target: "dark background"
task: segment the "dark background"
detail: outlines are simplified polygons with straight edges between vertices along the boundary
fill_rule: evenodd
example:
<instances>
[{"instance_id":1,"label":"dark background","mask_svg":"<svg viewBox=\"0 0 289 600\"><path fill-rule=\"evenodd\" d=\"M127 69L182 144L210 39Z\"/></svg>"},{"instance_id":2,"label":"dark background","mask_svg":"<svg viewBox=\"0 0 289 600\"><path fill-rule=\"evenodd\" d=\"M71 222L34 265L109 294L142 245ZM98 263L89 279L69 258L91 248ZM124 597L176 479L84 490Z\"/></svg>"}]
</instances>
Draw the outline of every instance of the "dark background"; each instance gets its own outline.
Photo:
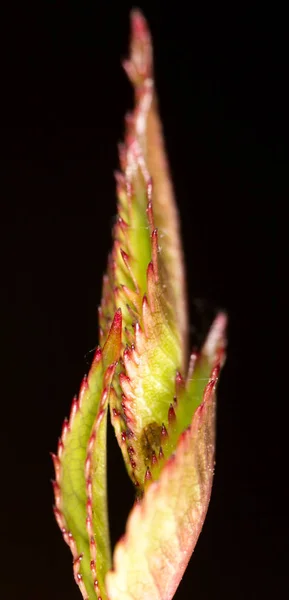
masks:
<instances>
[{"instance_id":1,"label":"dark background","mask_svg":"<svg viewBox=\"0 0 289 600\"><path fill-rule=\"evenodd\" d=\"M54 475L49 452L55 451L63 419L88 367L98 339L97 311L116 206L113 172L118 165L116 144L123 136L123 115L132 105L132 92L119 63L127 53L131 4L79 1L10 5L10 13L2 20L1 83L1 205L1 279L3 367L1 402L1 545L2 553L0 591L4 600L76 600L81 597L72 577L70 552L63 542L52 513L53 499L50 480ZM199 341L218 306L230 314L228 357L219 386L217 466L209 513L192 559L175 598L254 600L260 598L282 597L288 584L284 528L279 501L285 483L277 475L281 442L276 432L280 417L269 413L276 398L266 399L267 376L271 366L267 304L275 305L272 280L276 197L282 192L285 151L284 121L286 112L283 37L261 11L193 5L189 11L183 3L140 4L151 26L155 49L155 71L168 152L181 217L188 276L192 342ZM114 544L122 533L134 495L113 436L110 431L109 482L112 539ZM265 349L267 361L260 359Z\"/></svg>"}]
</instances>

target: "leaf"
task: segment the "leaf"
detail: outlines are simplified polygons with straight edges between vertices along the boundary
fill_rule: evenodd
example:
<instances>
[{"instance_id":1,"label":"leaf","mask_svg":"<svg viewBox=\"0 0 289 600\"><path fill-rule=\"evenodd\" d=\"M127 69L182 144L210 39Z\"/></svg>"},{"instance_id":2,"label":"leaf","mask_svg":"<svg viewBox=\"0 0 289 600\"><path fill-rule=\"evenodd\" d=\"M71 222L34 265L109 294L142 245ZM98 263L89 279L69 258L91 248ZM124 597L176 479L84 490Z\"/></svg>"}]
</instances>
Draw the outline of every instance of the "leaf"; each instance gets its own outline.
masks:
<instances>
[{"instance_id":1,"label":"leaf","mask_svg":"<svg viewBox=\"0 0 289 600\"><path fill-rule=\"evenodd\" d=\"M166 160L152 77L152 56L150 36L144 19L138 11L132 11L132 35L130 59L123 64L135 88L136 106L133 114L127 117L125 143L120 149L120 160L122 172L117 174L118 218L114 231L114 246L108 262L108 272L104 279L100 319L101 335L105 338L112 314L117 307L121 307L123 318L123 368L118 369L119 385L115 385L116 394L111 398L111 418L129 473L139 492L143 491L151 462L155 460L154 454L156 445L158 452L161 444L161 431L168 427L170 405L176 395L176 378L179 371L187 368L187 318L183 263L179 233L178 217Z\"/></svg>"},{"instance_id":2,"label":"leaf","mask_svg":"<svg viewBox=\"0 0 289 600\"><path fill-rule=\"evenodd\" d=\"M113 253L109 260L108 273L104 278L103 299L101 310L101 327L104 333L107 329L107 323L112 317L113 308L119 300L124 302L123 310L126 315L126 301L119 288L114 299L115 287L119 285L121 278L123 284L134 285L136 295L130 290L130 302L134 297L138 314L141 309L141 300L147 288L146 275L148 264L152 259L155 268L155 260L158 249L158 236L163 247L160 265L166 290L165 295L172 307L171 319L175 322L182 355L181 367L185 368L187 359L188 321L183 253L181 248L179 220L166 156L153 79L152 48L150 35L144 16L137 10L132 10L131 15L131 50L129 60L124 61L123 65L129 78L134 85L136 106L133 113L127 115L125 143L120 146L120 160L122 172L116 174L119 205L119 217L114 231L115 241ZM153 245L149 237L156 227L159 233L155 232ZM126 245L126 256L120 256L120 249ZM152 213L152 201L154 217Z\"/></svg>"},{"instance_id":3,"label":"leaf","mask_svg":"<svg viewBox=\"0 0 289 600\"><path fill-rule=\"evenodd\" d=\"M56 476L55 489L55 515L64 537L73 554L75 579L85 599L101 598L105 600L104 577L111 564L107 510L106 475L106 435L107 405L111 387L111 383L120 351L122 322L121 312L117 310L107 340L102 350L98 347L88 377L83 380L78 399L74 398L69 421L65 420L58 448L57 456L53 456Z\"/></svg>"},{"instance_id":4,"label":"leaf","mask_svg":"<svg viewBox=\"0 0 289 600\"><path fill-rule=\"evenodd\" d=\"M153 76L153 63L151 38L146 21L140 11L134 9L131 13L131 27L132 31L131 42L130 59L124 62L124 67L135 89L136 107L134 117L130 121L130 128L127 135L127 140L136 138L149 176L152 180L154 220L163 246L162 268L164 272L163 276L166 286L166 293L170 299L177 324L177 329L180 336L183 357L180 365L183 370L186 366L186 359L188 344L188 312L187 308L184 261L181 243L179 220L169 168L165 150L161 123L158 111L158 105Z\"/></svg>"},{"instance_id":5,"label":"leaf","mask_svg":"<svg viewBox=\"0 0 289 600\"><path fill-rule=\"evenodd\" d=\"M171 600L183 575L200 533L206 514L210 497L213 477L215 438L215 387L221 362L212 371L211 377L205 389L203 401L195 412L191 425L180 436L176 451L165 464L158 480L151 484L140 503L135 505L129 517L125 534L115 548L114 557L114 569L105 577L109 600Z\"/></svg>"},{"instance_id":6,"label":"leaf","mask_svg":"<svg viewBox=\"0 0 289 600\"><path fill-rule=\"evenodd\" d=\"M169 408L168 415L168 425L161 441L161 447L155 448L157 460L152 461L150 468L150 474L149 481L146 481L145 488L153 480L157 480L160 476L165 463L175 451L179 440L182 434L187 428L191 426L193 416L203 401L208 383L212 378L216 368L219 371L223 364L225 359L225 333L227 322L227 316L223 313L219 313L215 319L211 327L203 347L198 355L192 354L186 381L185 382L178 372L175 383L176 387L176 395Z\"/></svg>"}]
</instances>

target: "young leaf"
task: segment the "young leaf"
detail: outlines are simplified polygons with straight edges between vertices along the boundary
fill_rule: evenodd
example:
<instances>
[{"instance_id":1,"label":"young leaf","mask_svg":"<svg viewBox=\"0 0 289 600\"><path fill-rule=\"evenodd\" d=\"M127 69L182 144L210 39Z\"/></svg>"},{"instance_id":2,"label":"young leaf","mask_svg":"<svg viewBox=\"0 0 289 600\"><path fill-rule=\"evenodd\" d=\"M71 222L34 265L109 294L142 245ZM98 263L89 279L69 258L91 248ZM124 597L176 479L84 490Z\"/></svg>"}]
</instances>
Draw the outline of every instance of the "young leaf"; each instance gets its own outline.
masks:
<instances>
[{"instance_id":1,"label":"young leaf","mask_svg":"<svg viewBox=\"0 0 289 600\"><path fill-rule=\"evenodd\" d=\"M125 143L120 150L120 161L123 173L117 173L118 209L118 220L114 230L114 245L108 266L108 275L104 280L104 291L100 315L100 326L104 337L114 310L120 306L123 314L123 359L124 369L119 374L119 384L116 388L116 394L111 403L111 416L130 476L141 494L147 478L147 471L154 457L155 445L159 451L162 427L168 427L169 408L176 393L175 382L177 371L187 368L187 311L178 219L163 144L160 121L158 116L152 74L152 53L150 37L144 18L138 11L132 11L132 24L131 58L123 64L135 87L136 107L133 114L127 117Z\"/></svg>"},{"instance_id":2,"label":"young leaf","mask_svg":"<svg viewBox=\"0 0 289 600\"><path fill-rule=\"evenodd\" d=\"M73 554L75 579L85 599L101 598L105 600L104 577L110 567L111 562L107 510L106 477L106 431L107 407L112 379L120 352L122 321L120 309L115 315L104 349L97 349L88 377L84 378L78 399L74 398L69 421L65 420L59 445L57 456L53 456L56 476L54 485L55 497L55 515L64 537Z\"/></svg>"},{"instance_id":3,"label":"young leaf","mask_svg":"<svg viewBox=\"0 0 289 600\"><path fill-rule=\"evenodd\" d=\"M188 345L188 315L186 297L185 274L183 255L180 237L180 231L178 213L174 198L174 194L163 140L162 127L158 112L157 99L153 77L153 62L151 37L145 19L139 11L135 10L131 12L131 23L132 29L130 59L124 62L124 66L129 78L134 85L136 106L133 118L129 121L126 140L128 145L136 140L140 150L147 177L152 179L153 187L153 205L155 225L158 229L162 251L161 266L163 273L163 280L166 287L166 295L170 300L179 335L182 355L181 368L186 368L186 356Z\"/></svg>"},{"instance_id":4,"label":"young leaf","mask_svg":"<svg viewBox=\"0 0 289 600\"><path fill-rule=\"evenodd\" d=\"M206 387L203 401L194 414L191 426L181 435L175 452L166 463L158 480L150 485L142 501L134 507L129 517L125 535L117 545L114 554L114 571L108 573L106 580L107 589L110 600L169 600L173 597L185 570L199 535L207 510L210 497L213 476L214 462L215 416L215 397L214 390L218 371L217 367L213 372L210 380Z\"/></svg>"},{"instance_id":5,"label":"young leaf","mask_svg":"<svg viewBox=\"0 0 289 600\"><path fill-rule=\"evenodd\" d=\"M215 388L225 355L226 316L222 313L217 316L199 354L188 357L187 346L188 331L184 271L177 212L166 159L152 72L152 46L145 20L138 11L132 11L131 55L124 67L134 87L136 105L133 114L127 116L125 142L120 148L121 173L117 173L118 219L114 229L114 242L103 284L103 292L99 316L102 350L98 349L88 379L84 380L79 399L74 401L69 422L65 422L58 453L54 458L56 477L55 487L56 517L74 557L74 573L84 598L108 600L170 600L180 581L200 533L209 503L214 468L215 428ZM122 451L127 469L136 487L137 501L129 517L125 535L117 545L111 571L107 516L106 487L106 428L108 404L117 439Z\"/></svg>"}]
</instances>

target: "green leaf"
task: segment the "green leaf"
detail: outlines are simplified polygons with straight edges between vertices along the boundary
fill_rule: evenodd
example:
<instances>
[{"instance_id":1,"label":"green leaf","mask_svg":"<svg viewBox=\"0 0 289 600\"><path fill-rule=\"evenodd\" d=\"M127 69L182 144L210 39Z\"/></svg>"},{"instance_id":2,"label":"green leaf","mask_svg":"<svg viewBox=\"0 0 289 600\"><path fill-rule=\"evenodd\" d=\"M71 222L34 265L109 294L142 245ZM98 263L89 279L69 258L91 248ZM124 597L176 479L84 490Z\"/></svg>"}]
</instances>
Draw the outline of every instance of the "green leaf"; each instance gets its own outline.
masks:
<instances>
[{"instance_id":1,"label":"green leaf","mask_svg":"<svg viewBox=\"0 0 289 600\"><path fill-rule=\"evenodd\" d=\"M152 67L152 48L150 35L145 20L139 11L132 11L131 16L132 33L130 59L124 62L124 67L134 87L136 104L133 113L127 115L125 141L120 147L120 163L122 172L116 173L118 202L118 220L114 229L114 247L108 262L108 273L104 278L102 301L100 312L101 336L106 334L116 306L121 306L124 320L123 343L130 342L133 332L131 328L132 318L141 319L143 296L148 293L148 266L152 262L151 269L160 283L158 293L170 326L176 336L180 355L179 366L183 369L187 368L188 324L183 254L181 246L179 220L163 142L162 129L157 108L157 101L154 85Z\"/></svg>"},{"instance_id":2,"label":"green leaf","mask_svg":"<svg viewBox=\"0 0 289 600\"><path fill-rule=\"evenodd\" d=\"M131 23L132 33L131 38L130 59L124 62L124 66L129 78L134 85L136 106L133 117L129 120L126 142L129 146L131 141L136 140L141 154L141 160L148 179L152 179L152 199L155 225L158 229L160 242L162 248L161 267L166 288L166 295L172 307L173 317L177 325L182 355L180 367L184 370L187 365L188 337L188 314L186 296L185 273L183 253L181 243L179 219L166 155L153 74L153 57L151 37L144 16L137 10L133 10L131 14Z\"/></svg>"},{"instance_id":3,"label":"green leaf","mask_svg":"<svg viewBox=\"0 0 289 600\"><path fill-rule=\"evenodd\" d=\"M166 160L152 77L151 41L144 18L135 10L132 15L131 59L123 64L135 88L136 106L133 114L127 117L125 143L120 150L120 160L122 172L117 174L118 210L118 220L114 230L114 244L103 286L103 297L100 312L101 333L104 339L114 310L121 306L123 317L123 369L118 370L119 382L115 384L115 394L111 400L111 419L131 478L141 494L148 476L150 464L154 457L149 438L155 439L160 450L161 430L168 427L170 405L176 395L176 380L179 371L187 368L187 319L184 271L180 241L178 217Z\"/></svg>"},{"instance_id":4,"label":"green leaf","mask_svg":"<svg viewBox=\"0 0 289 600\"><path fill-rule=\"evenodd\" d=\"M175 452L165 464L158 480L151 484L147 490L142 501L134 506L128 520L125 534L115 548L114 557L114 570L107 574L106 583L109 600L171 600L180 582L198 538L207 512L211 491L214 467L215 427L215 387L219 370L218 366L213 369L212 375L205 389L203 401L196 410L191 424L180 436Z\"/></svg>"},{"instance_id":5,"label":"green leaf","mask_svg":"<svg viewBox=\"0 0 289 600\"><path fill-rule=\"evenodd\" d=\"M160 476L165 463L175 451L182 433L191 425L195 414L198 408L203 402L207 387L212 378L216 381L216 368L218 373L223 364L225 353L225 334L227 319L225 313L219 313L212 325L204 345L201 351L198 355L194 354L191 356L189 368L186 381L184 381L179 372L176 378L176 394L173 402L170 406L168 418L168 423L165 434L161 440L161 454L160 451L160 445L156 439L155 453L158 460L151 461L149 481L146 481L146 486L153 480L157 480Z\"/></svg>"},{"instance_id":6,"label":"green leaf","mask_svg":"<svg viewBox=\"0 0 289 600\"><path fill-rule=\"evenodd\" d=\"M105 598L104 577L111 564L107 510L106 475L106 435L107 407L112 379L120 352L122 321L121 312L117 310L107 340L102 350L98 347L88 377L83 380L78 399L74 398L69 421L65 420L58 448L57 456L53 457L55 466L56 480L54 485L55 495L55 515L64 537L72 552L74 564L74 575L84 598Z\"/></svg>"}]
</instances>

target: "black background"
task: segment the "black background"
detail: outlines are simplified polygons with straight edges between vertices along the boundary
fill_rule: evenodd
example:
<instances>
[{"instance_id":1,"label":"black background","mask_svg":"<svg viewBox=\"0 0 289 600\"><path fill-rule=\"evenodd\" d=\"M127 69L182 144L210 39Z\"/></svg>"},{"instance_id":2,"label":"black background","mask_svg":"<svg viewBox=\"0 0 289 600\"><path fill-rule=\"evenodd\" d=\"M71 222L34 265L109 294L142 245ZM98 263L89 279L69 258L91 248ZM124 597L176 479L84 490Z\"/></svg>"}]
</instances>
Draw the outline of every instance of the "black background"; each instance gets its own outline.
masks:
<instances>
[{"instance_id":1,"label":"black background","mask_svg":"<svg viewBox=\"0 0 289 600\"><path fill-rule=\"evenodd\" d=\"M87 370L97 341L97 309L116 208L113 172L118 166L117 143L123 136L123 115L132 105L132 92L119 63L127 54L130 4L80 1L12 5L2 24L4 40L1 56L1 123L1 254L3 262L1 280L3 365L1 411L1 548L3 552L0 583L1 599L76 600L81 597L72 577L70 552L63 542L52 513L53 499L50 480L54 475L49 452L55 451L64 416L68 416L71 400ZM217 467L209 513L189 567L175 596L177 600L221 598L227 600L281 597L287 581L284 526L278 525L281 508L275 509L284 484L276 475L280 439L274 435L276 415L269 413L275 398L267 405L266 380L272 364L261 360L262 350L269 353L267 301L274 304L271 280L275 201L282 187L281 173L285 162L285 87L282 36L258 10L193 4L189 10L183 3L141 3L151 28L155 51L155 72L169 157L181 218L188 279L192 342L200 341L194 326L203 334L218 306L229 312L228 359L219 385ZM113 436L109 433L109 484L112 543L122 534L134 495Z\"/></svg>"}]
</instances>

